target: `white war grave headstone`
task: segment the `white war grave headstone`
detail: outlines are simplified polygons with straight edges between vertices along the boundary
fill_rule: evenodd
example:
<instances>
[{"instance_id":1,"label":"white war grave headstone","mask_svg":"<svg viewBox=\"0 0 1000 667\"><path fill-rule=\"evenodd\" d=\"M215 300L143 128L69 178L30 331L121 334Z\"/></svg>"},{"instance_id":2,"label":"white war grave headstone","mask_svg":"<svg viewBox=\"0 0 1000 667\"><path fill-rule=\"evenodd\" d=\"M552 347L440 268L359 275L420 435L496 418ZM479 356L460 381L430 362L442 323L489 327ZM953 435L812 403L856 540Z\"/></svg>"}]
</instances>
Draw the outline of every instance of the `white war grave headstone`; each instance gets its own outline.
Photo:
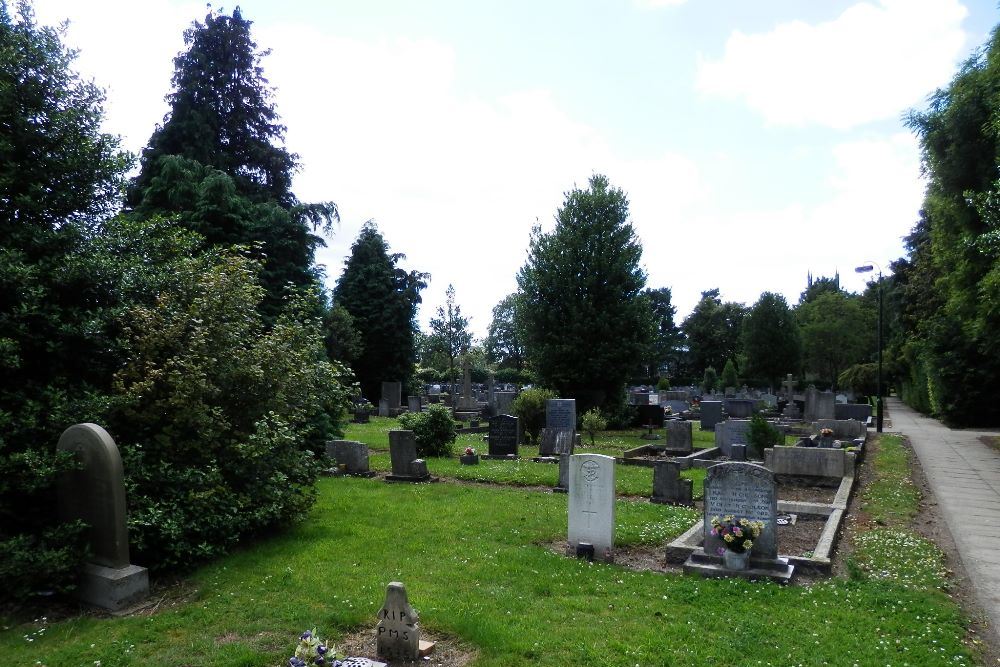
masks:
<instances>
[{"instance_id":1,"label":"white war grave headstone","mask_svg":"<svg viewBox=\"0 0 1000 667\"><path fill-rule=\"evenodd\" d=\"M595 558L608 562L613 560L615 516L615 470L613 457L596 454L582 454L569 457L568 541L571 553L576 554L581 544L591 544Z\"/></svg>"}]
</instances>

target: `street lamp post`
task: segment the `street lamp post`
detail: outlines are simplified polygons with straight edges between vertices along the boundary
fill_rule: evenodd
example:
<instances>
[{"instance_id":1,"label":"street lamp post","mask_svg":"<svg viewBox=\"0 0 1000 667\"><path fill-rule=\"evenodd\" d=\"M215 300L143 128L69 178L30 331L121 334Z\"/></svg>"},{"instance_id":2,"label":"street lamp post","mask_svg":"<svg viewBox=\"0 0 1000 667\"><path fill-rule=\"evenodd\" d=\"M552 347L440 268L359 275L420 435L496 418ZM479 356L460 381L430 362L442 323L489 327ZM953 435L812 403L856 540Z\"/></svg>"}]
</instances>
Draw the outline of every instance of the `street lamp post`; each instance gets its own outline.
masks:
<instances>
[{"instance_id":1,"label":"street lamp post","mask_svg":"<svg viewBox=\"0 0 1000 667\"><path fill-rule=\"evenodd\" d=\"M873 271L876 267L878 268L877 291L878 307L877 330L877 384L876 407L877 412L876 421L876 429L878 433L883 433L883 427L882 354L883 353L882 338L883 306L882 273L881 267L875 263L861 266L855 268L856 273L868 273Z\"/></svg>"}]
</instances>

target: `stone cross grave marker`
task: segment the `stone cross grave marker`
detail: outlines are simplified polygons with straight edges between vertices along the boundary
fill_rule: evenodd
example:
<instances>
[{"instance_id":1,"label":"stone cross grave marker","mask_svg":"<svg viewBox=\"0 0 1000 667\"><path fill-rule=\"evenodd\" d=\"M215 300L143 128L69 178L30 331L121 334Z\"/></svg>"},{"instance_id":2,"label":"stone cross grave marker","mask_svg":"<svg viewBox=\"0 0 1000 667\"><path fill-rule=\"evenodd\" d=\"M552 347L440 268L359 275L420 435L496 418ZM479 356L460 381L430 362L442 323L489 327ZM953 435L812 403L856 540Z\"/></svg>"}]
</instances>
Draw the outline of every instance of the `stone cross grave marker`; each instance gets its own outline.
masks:
<instances>
[{"instance_id":1,"label":"stone cross grave marker","mask_svg":"<svg viewBox=\"0 0 1000 667\"><path fill-rule=\"evenodd\" d=\"M784 389L786 399L791 402L795 385L792 374L787 374L785 382L782 385Z\"/></svg>"},{"instance_id":2,"label":"stone cross grave marker","mask_svg":"<svg viewBox=\"0 0 1000 667\"><path fill-rule=\"evenodd\" d=\"M716 516L721 517L728 515L762 521L765 527L754 543L752 550L752 559L777 559L777 500L774 474L763 466L747 463L719 463L708 468L704 484L704 550L706 554L717 555L717 549L723 546L722 541L711 534L711 519Z\"/></svg>"},{"instance_id":3,"label":"stone cross grave marker","mask_svg":"<svg viewBox=\"0 0 1000 667\"><path fill-rule=\"evenodd\" d=\"M388 585L384 603L378 614L379 620L376 631L376 650L378 658L389 660L416 661L419 656L419 640L420 632L417 612L410 606L404 585L399 582L392 582Z\"/></svg>"},{"instance_id":4,"label":"stone cross grave marker","mask_svg":"<svg viewBox=\"0 0 1000 667\"><path fill-rule=\"evenodd\" d=\"M489 456L504 457L518 454L519 426L519 418L503 414L489 419L488 442Z\"/></svg>"},{"instance_id":5,"label":"stone cross grave marker","mask_svg":"<svg viewBox=\"0 0 1000 667\"><path fill-rule=\"evenodd\" d=\"M81 520L88 524L87 537L91 551L91 560L85 566L76 594L85 601L115 612L139 601L148 595L148 574L147 569L130 564L123 466L117 445L105 429L95 424L85 423L72 426L61 435L57 445L58 451L71 453L80 465L80 469L64 471L58 481L58 495L61 518L65 521Z\"/></svg>"},{"instance_id":6,"label":"stone cross grave marker","mask_svg":"<svg viewBox=\"0 0 1000 667\"><path fill-rule=\"evenodd\" d=\"M595 454L582 454L569 457L569 468L568 540L573 554L581 543L593 545L595 557L610 562L613 558L615 515L615 470L613 457Z\"/></svg>"}]
</instances>

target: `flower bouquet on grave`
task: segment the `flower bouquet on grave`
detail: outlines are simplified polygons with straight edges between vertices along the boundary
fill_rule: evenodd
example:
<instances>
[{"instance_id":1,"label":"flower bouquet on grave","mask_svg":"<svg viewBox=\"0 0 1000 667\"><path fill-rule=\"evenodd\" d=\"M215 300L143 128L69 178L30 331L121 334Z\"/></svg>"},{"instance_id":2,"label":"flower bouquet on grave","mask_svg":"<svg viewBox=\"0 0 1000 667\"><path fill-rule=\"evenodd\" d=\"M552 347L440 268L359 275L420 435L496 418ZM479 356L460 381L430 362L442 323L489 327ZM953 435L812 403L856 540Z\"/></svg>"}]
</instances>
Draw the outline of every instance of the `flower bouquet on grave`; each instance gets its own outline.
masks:
<instances>
[{"instance_id":1,"label":"flower bouquet on grave","mask_svg":"<svg viewBox=\"0 0 1000 667\"><path fill-rule=\"evenodd\" d=\"M293 655L288 662L288 667L340 667L341 662L335 659L335 652L329 649L325 643L317 636L317 632L314 627L311 631L306 631L300 636L298 644Z\"/></svg>"},{"instance_id":2,"label":"flower bouquet on grave","mask_svg":"<svg viewBox=\"0 0 1000 667\"><path fill-rule=\"evenodd\" d=\"M475 449L471 447L466 447L463 455L460 456L460 463L464 465L477 465L479 462L479 457Z\"/></svg>"},{"instance_id":3,"label":"flower bouquet on grave","mask_svg":"<svg viewBox=\"0 0 1000 667\"><path fill-rule=\"evenodd\" d=\"M753 540L759 537L764 527L763 521L753 521L745 517L736 517L732 515L727 515L721 518L717 516L713 517L711 521L712 527L711 534L721 539L724 546L719 548L719 553L723 558L726 569L743 570L748 568L750 553L754 544Z\"/></svg>"}]
</instances>

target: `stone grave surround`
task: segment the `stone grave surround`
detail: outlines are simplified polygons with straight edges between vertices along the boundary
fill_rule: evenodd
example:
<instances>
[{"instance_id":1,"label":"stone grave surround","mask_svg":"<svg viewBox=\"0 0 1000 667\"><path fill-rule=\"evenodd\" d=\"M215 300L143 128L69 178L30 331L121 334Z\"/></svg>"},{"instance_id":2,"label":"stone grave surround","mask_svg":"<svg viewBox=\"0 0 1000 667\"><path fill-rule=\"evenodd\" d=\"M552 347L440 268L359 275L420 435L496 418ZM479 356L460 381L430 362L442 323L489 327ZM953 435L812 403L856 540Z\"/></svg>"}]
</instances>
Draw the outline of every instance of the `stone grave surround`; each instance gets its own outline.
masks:
<instances>
[{"instance_id":1,"label":"stone grave surround","mask_svg":"<svg viewBox=\"0 0 1000 667\"><path fill-rule=\"evenodd\" d=\"M568 457L569 475L568 532L569 548L574 555L581 544L593 545L595 558L610 563L613 559L615 516L615 469L613 457L596 454L582 454Z\"/></svg>"},{"instance_id":2,"label":"stone grave surround","mask_svg":"<svg viewBox=\"0 0 1000 667\"><path fill-rule=\"evenodd\" d=\"M120 611L139 602L147 596L149 587L147 569L130 564L127 525L125 491L121 457L115 442L103 428L95 424L86 423L72 426L61 435L57 445L58 451L71 453L82 467L61 473L57 484L60 515L63 521L83 520L88 526L87 537L91 551L91 561L84 566L75 594L83 601L113 611Z\"/></svg>"}]
</instances>

